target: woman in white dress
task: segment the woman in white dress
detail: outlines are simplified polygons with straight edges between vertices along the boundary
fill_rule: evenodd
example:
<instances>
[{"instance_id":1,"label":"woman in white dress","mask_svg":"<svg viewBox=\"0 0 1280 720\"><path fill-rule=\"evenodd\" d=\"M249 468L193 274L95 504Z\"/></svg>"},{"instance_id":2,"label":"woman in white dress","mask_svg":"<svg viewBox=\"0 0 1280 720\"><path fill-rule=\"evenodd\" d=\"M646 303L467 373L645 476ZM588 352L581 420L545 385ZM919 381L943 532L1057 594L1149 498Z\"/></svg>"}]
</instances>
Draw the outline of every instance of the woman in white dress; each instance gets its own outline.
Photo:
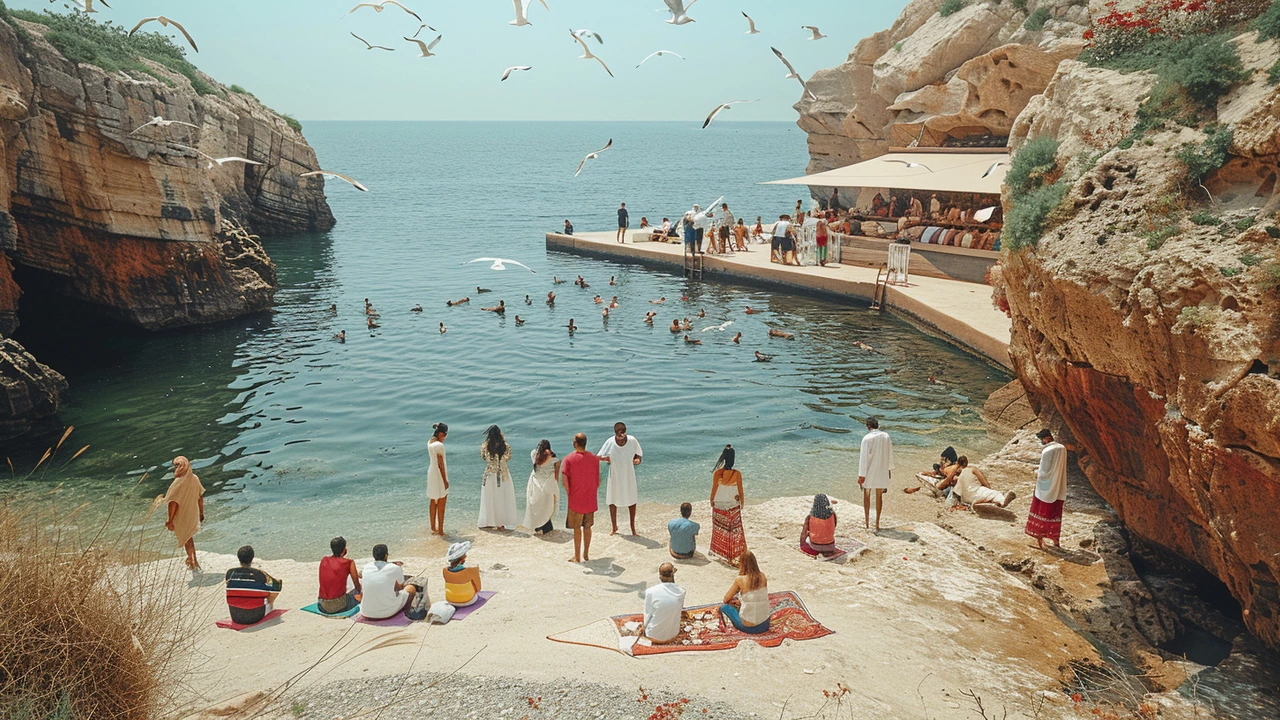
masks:
<instances>
[{"instance_id":1,"label":"woman in white dress","mask_svg":"<svg viewBox=\"0 0 1280 720\"><path fill-rule=\"evenodd\" d=\"M427 485L432 535L444 536L443 520L449 487L444 443L448 430L446 423L438 423L433 426L433 434L428 446L428 470Z\"/></svg>"},{"instance_id":2,"label":"woman in white dress","mask_svg":"<svg viewBox=\"0 0 1280 720\"><path fill-rule=\"evenodd\" d=\"M527 484L526 503L526 512L523 525L538 534L545 535L553 530L553 521L558 505L559 489L558 485L560 462L552 450L549 440L543 439L531 453L533 468Z\"/></svg>"},{"instance_id":3,"label":"woman in white dress","mask_svg":"<svg viewBox=\"0 0 1280 720\"><path fill-rule=\"evenodd\" d=\"M486 465L482 483L479 523L480 528L495 528L502 530L516 526L518 521L515 493L508 466L511 455L511 449L498 426L492 425L486 431L480 454Z\"/></svg>"}]
</instances>

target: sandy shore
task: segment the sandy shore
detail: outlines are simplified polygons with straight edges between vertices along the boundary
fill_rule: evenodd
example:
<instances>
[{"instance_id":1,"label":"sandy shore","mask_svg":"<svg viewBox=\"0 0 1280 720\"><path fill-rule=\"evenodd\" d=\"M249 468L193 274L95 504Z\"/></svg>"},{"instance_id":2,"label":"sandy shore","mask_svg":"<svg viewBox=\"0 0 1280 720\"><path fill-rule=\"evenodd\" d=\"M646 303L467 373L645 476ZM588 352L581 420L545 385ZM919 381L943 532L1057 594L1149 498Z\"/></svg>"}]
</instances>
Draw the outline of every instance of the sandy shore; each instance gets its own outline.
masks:
<instances>
[{"instance_id":1,"label":"sandy shore","mask_svg":"<svg viewBox=\"0 0 1280 720\"><path fill-rule=\"evenodd\" d=\"M641 505L638 538L598 532L589 564L571 565L571 536L563 530L544 540L521 532L473 531L471 561L482 568L485 586L499 594L466 621L437 627L419 623L403 629L371 627L300 612L317 594L317 563L263 558L257 565L286 582L276 607L293 609L279 620L241 633L213 628L213 620L226 616L219 574L234 563L233 557L201 553L206 574L191 585L207 618L195 642L200 653L191 682L195 709L235 706L258 692L278 697L270 715L288 717L314 703L313 718L351 715L354 704L377 703L377 689L359 692L359 681L409 674L454 672L476 680L477 702L491 689L495 706L511 699L500 689L515 681L561 687L574 682L614 687L604 698L630 697L632 701L602 717L649 717L657 703L635 703L643 686L708 704L708 716L811 716L824 706L824 692L846 683L858 718L973 718L974 702L961 693L974 690L988 707L1007 708L1010 718L1068 716L1072 708L1061 690L1070 662L1098 662L1097 650L1061 620L1042 597L967 540L939 526L940 504L924 492L904 496L900 479L887 497L883 534L876 536L861 529L861 505L839 502L840 533L868 544L867 552L843 565L813 561L796 550L799 529L812 498L780 498L745 508L744 521L749 545L758 555L772 591L794 590L833 635L767 649L748 641L731 650L634 658L609 650L551 642L545 638L611 616L641 611L644 588L656 581L656 567L667 559L665 523L676 514L675 506ZM677 581L687 589L689 605L719 602L735 575L734 569L701 557L679 564ZM433 600L443 593L438 577L446 542L433 539L405 554L393 546L392 555L412 571L427 570ZM1020 500L1012 512L986 521L1013 538L1020 534L1026 506ZM698 549L705 554L710 538L710 512L703 503L693 517L704 525ZM560 709L558 717L596 717L600 709ZM358 562L367 562L368 548L352 548ZM332 696L349 688L351 695L335 706ZM415 702L431 697L430 691L413 696Z\"/></svg>"}]
</instances>

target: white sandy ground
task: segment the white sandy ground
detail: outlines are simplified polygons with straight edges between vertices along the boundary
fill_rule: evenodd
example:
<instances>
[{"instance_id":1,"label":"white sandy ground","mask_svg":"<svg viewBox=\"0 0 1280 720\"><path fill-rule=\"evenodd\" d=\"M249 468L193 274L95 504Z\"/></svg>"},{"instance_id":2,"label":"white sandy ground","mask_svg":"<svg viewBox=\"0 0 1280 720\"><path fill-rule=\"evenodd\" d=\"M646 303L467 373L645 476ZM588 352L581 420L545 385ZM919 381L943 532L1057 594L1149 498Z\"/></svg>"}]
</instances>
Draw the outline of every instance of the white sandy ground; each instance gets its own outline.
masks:
<instances>
[{"instance_id":1,"label":"white sandy ground","mask_svg":"<svg viewBox=\"0 0 1280 720\"><path fill-rule=\"evenodd\" d=\"M656 581L656 567L667 558L665 525L675 507L643 504L639 509L641 538L608 535L607 511L598 523L591 564L570 564L571 544L567 530L542 540L521 532L470 531L465 536L477 542L469 560L482 568L485 588L499 592L489 604L461 623L388 630L319 617L299 610L316 599L318 564L260 558L258 566L286 582L276 607L292 609L282 619L241 633L213 628L213 620L226 616L219 576L235 562L231 556L200 553L206 575L191 588L207 617L195 641L192 708L204 711L237 704L253 693L274 691L313 664L345 634L350 646L297 681L266 716L289 717L294 702L351 680L416 672L452 672L485 679L478 687L501 685L503 678L550 685L586 681L617 686L625 694L653 687L766 717L814 715L824 703L823 691L847 683L857 718L976 718L974 703L960 693L971 689L999 714L1014 718L1071 717L1072 708L1060 689L1070 661L1098 662L1097 651L1057 617L1045 600L966 541L934 524L939 505L924 492L904 497L898 480L886 499L885 528L898 527L877 537L861 529L862 506L840 501L840 533L867 542L868 551L845 565L815 561L796 550L800 524L812 499L782 497L744 509L748 545L758 554L772 591L797 590L814 616L837 634L769 649L745 641L733 650L632 658L609 650L551 642L545 638L613 615L641 612L644 588ZM732 568L700 558L678 563L677 581L688 590L688 605L719 602L736 573ZM391 548L411 572L427 569L432 600L443 595L439 574L446 541L433 539L406 556ZM694 519L703 524L698 550L705 552L710 539L711 517L705 504L696 507ZM653 708L636 703L625 711L645 719ZM1018 528L1002 522L1014 535L1025 518L1025 500L1019 500ZM388 637L408 641L366 651ZM353 556L363 565L369 550L353 547ZM317 561L328 543L317 538ZM596 717L595 708L579 716Z\"/></svg>"}]
</instances>

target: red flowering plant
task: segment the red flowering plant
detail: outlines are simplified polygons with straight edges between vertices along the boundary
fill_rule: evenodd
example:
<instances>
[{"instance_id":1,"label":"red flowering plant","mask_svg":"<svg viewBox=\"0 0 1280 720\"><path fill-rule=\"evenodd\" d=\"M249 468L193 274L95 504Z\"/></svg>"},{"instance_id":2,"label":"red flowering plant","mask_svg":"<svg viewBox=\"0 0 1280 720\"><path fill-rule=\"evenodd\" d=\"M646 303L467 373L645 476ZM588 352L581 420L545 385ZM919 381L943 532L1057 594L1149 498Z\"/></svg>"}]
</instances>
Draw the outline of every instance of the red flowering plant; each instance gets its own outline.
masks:
<instances>
[{"instance_id":1,"label":"red flowering plant","mask_svg":"<svg viewBox=\"0 0 1280 720\"><path fill-rule=\"evenodd\" d=\"M1093 27L1084 32L1083 36L1094 62L1101 62L1142 51L1153 43L1212 33L1232 25L1254 18L1265 10L1271 0L1149 0L1125 10L1117 0L1105 3L1108 12L1093 20Z\"/></svg>"}]
</instances>

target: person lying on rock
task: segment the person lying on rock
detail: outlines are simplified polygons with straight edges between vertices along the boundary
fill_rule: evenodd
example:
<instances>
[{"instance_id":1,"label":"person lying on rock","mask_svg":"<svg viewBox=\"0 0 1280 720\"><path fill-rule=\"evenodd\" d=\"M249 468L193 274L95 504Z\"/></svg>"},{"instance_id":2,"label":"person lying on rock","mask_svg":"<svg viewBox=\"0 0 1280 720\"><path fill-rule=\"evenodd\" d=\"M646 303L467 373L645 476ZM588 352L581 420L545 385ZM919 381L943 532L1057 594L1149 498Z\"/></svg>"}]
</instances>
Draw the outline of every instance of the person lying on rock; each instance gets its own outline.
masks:
<instances>
[{"instance_id":1,"label":"person lying on rock","mask_svg":"<svg viewBox=\"0 0 1280 720\"><path fill-rule=\"evenodd\" d=\"M974 506L982 504L989 504L1000 508L1004 508L1017 497L1013 491L1002 493L992 489L982 471L975 467L969 467L969 462L967 456L960 456L957 460L955 467L957 471L954 476L955 490L959 495L962 502Z\"/></svg>"}]
</instances>

